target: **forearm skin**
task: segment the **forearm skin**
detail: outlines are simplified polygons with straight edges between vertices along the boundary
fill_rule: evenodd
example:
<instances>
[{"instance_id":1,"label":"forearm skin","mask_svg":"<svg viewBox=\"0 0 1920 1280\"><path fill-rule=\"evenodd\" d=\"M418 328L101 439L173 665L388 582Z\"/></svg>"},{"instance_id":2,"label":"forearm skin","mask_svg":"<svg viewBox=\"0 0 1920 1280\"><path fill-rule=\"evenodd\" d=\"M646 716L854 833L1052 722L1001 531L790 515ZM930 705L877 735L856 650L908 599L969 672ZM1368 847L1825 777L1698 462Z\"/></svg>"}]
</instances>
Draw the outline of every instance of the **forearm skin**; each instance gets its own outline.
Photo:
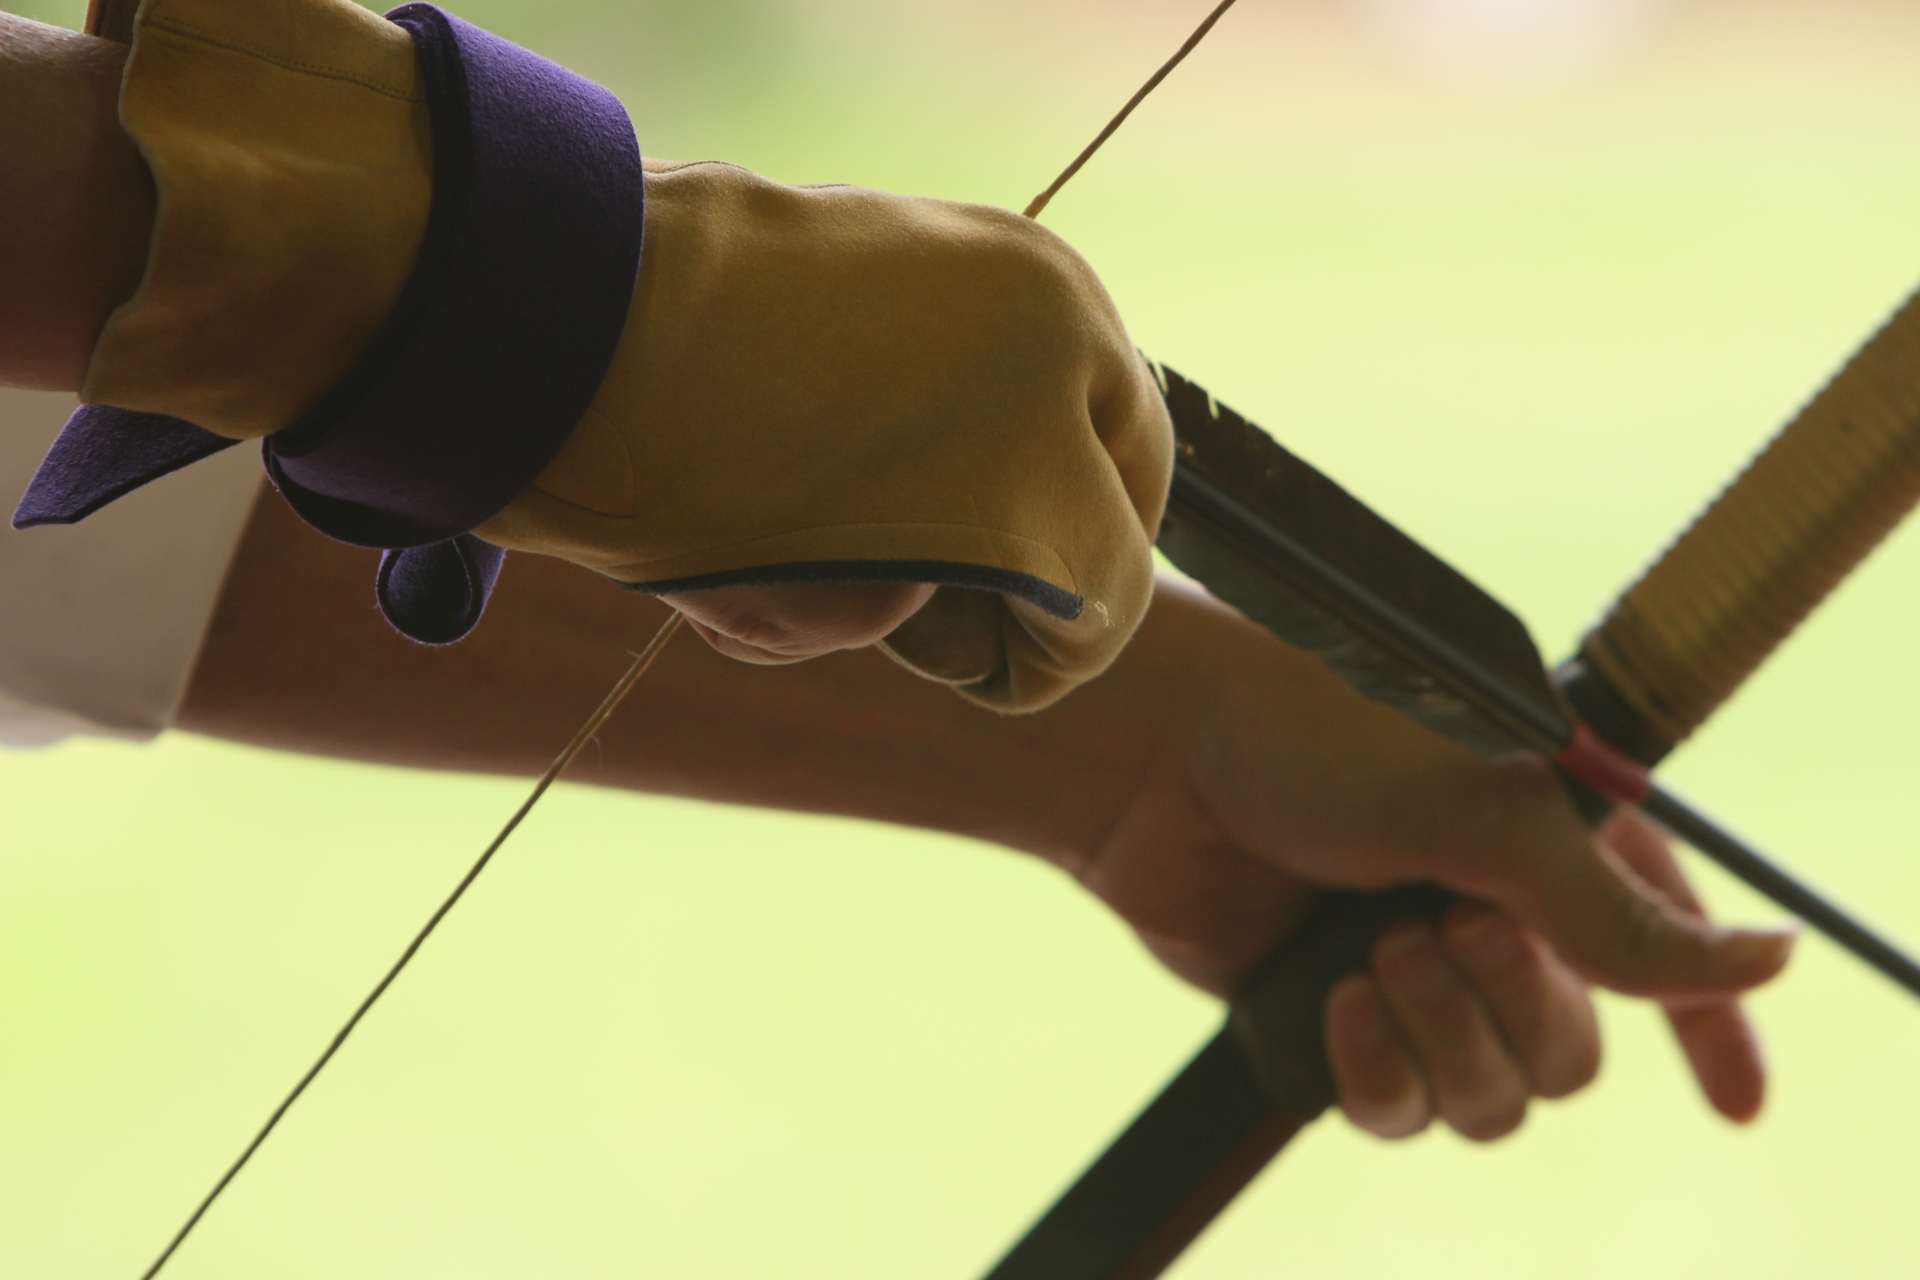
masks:
<instances>
[{"instance_id":1,"label":"forearm skin","mask_svg":"<svg viewBox=\"0 0 1920 1280\"><path fill-rule=\"evenodd\" d=\"M721 656L689 634L675 641L570 776L578 781L734 803L841 814L945 830L1002 843L1076 867L1116 819L1151 752L1153 720L1166 714L1172 691L1153 661L1124 660L1093 687L1038 715L1007 717L976 707L871 651L838 654L783 668L752 666ZM666 614L659 602L621 592L599 576L546 557L520 556L509 565L483 626L459 645L430 649L400 637L380 618L366 586L374 553L334 543L304 528L272 493L264 493L239 548L177 725L185 730L286 750L414 767L526 775L539 773ZM1150 659L1175 617L1167 616L1135 642L1141 659Z\"/></svg>"}]
</instances>

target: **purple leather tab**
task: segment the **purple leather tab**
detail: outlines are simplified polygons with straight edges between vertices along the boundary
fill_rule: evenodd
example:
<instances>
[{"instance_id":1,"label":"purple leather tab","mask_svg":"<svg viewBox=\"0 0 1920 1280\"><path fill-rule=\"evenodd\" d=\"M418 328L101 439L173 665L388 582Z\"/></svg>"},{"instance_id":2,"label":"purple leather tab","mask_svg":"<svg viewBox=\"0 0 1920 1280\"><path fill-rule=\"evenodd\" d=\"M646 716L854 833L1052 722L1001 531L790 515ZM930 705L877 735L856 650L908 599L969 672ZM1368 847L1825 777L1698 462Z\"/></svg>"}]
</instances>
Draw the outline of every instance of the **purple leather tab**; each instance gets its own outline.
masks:
<instances>
[{"instance_id":1,"label":"purple leather tab","mask_svg":"<svg viewBox=\"0 0 1920 1280\"><path fill-rule=\"evenodd\" d=\"M498 573L504 552L467 535L506 507L555 457L591 403L619 342L638 273L644 217L644 182L639 149L625 110L609 92L532 53L419 2L387 15L413 38L432 123L433 197L422 247L394 310L350 372L297 421L265 440L263 454L268 473L293 508L310 524L340 541L398 551L384 558L375 589L383 610L398 630L425 643L448 643L472 629ZM73 415L15 514L15 526L75 521L146 482L235 443L177 419L92 405Z\"/></svg>"},{"instance_id":2,"label":"purple leather tab","mask_svg":"<svg viewBox=\"0 0 1920 1280\"><path fill-rule=\"evenodd\" d=\"M376 580L376 597L383 613L398 630L421 643L437 645L452 643L464 637L478 621L504 561L505 550L466 534L424 547L389 550L383 555Z\"/></svg>"},{"instance_id":3,"label":"purple leather tab","mask_svg":"<svg viewBox=\"0 0 1920 1280\"><path fill-rule=\"evenodd\" d=\"M99 406L82 406L71 416L33 476L11 520L15 529L77 522L120 497L153 480L239 443L173 417Z\"/></svg>"}]
</instances>

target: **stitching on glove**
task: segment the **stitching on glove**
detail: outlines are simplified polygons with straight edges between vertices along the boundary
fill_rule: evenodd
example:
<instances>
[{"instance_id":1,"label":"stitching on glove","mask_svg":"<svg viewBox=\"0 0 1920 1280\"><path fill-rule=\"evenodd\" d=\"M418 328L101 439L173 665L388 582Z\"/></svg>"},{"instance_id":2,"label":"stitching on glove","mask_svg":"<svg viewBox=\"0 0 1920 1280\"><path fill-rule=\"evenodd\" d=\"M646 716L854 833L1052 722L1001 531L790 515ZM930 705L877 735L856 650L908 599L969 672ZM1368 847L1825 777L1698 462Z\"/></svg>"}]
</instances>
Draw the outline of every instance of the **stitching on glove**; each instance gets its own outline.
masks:
<instances>
[{"instance_id":1,"label":"stitching on glove","mask_svg":"<svg viewBox=\"0 0 1920 1280\"><path fill-rule=\"evenodd\" d=\"M180 37L248 56L287 70L356 84L397 100L413 103L424 102L424 94L413 93L359 74L317 64L289 60L227 38L196 30L172 20L151 19L142 24L143 28L164 31Z\"/></svg>"}]
</instances>

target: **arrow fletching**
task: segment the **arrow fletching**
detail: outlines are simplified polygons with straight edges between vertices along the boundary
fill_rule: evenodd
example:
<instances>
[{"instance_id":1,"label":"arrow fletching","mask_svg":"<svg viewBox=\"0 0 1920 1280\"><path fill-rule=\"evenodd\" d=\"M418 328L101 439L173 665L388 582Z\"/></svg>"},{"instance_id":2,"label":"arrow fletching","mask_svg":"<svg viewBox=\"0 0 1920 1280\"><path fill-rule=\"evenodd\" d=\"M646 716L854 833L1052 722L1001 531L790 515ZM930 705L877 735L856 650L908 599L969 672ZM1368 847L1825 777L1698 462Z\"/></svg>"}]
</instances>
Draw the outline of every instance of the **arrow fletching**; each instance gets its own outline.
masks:
<instances>
[{"instance_id":1,"label":"arrow fletching","mask_svg":"<svg viewBox=\"0 0 1920 1280\"><path fill-rule=\"evenodd\" d=\"M1157 374L1176 429L1177 466L1158 546L1175 565L1283 640L1317 655L1346 683L1484 755L1525 748L1555 753L1572 733L1572 721L1523 622L1498 601L1197 385L1160 365Z\"/></svg>"}]
</instances>

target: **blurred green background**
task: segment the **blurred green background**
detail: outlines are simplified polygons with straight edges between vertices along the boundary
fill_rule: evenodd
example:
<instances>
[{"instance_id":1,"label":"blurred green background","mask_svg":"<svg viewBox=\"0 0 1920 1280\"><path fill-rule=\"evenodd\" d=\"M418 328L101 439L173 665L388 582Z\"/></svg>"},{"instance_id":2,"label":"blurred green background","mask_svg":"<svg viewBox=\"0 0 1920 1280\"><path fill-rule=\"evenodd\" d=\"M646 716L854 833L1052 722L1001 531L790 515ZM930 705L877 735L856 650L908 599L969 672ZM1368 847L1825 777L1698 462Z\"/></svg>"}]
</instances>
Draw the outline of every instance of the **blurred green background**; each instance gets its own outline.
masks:
<instances>
[{"instance_id":1,"label":"blurred green background","mask_svg":"<svg viewBox=\"0 0 1920 1280\"><path fill-rule=\"evenodd\" d=\"M1142 347L1207 384L1517 607L1553 655L1920 277L1920 15L1901 3L1564 0L1246 0L1046 215L1102 271ZM1218 1011L1156 971L1121 928L1047 867L957 838L564 787L550 799L168 1270L173 1277L963 1278L982 1269L1208 1033ZM89 741L0 757L0 1277L135 1276L519 797L522 784L319 762L173 736L145 748ZM1178 1277L1912 1276L1920 1007L1814 938L1786 978L1754 1001L1777 1079L1765 1117L1741 1131L1708 1116L1649 1011L1607 999L1608 1062L1598 1085L1489 1149L1436 1133L1390 1147L1325 1120L1286 1153L1180 1265ZM479 0L456 10L615 87L651 155L727 157L788 181L841 181L1019 206L1061 166L1206 9L1202 0ZM1889 543L1668 769L1678 786L1891 931L1920 945L1914 825L1920 537ZM1704 867L1710 901L1744 920L1775 913ZM77 4L43 0L25 13L73 27Z\"/></svg>"}]
</instances>

